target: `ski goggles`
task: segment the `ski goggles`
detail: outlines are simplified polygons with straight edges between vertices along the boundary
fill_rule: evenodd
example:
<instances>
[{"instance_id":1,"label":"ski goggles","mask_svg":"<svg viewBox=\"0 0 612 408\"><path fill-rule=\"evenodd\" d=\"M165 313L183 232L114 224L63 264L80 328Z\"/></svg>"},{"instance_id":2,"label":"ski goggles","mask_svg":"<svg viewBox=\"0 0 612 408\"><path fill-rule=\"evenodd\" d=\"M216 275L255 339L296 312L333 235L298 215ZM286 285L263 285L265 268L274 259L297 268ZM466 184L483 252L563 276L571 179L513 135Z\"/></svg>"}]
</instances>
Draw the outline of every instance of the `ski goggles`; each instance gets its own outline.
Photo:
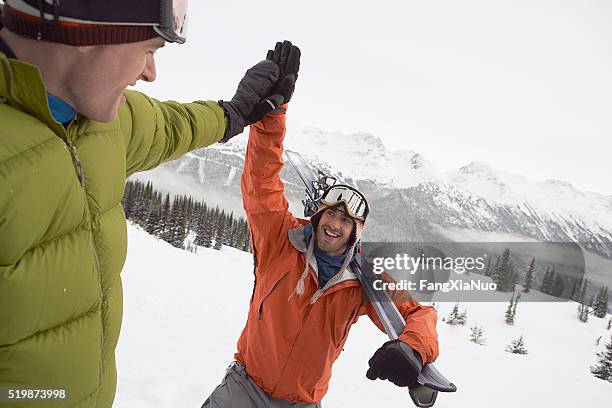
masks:
<instances>
[{"instance_id":1,"label":"ski goggles","mask_svg":"<svg viewBox=\"0 0 612 408\"><path fill-rule=\"evenodd\" d=\"M156 33L169 42L184 43L186 39L188 16L188 0L61 0L5 0L8 12L17 17L26 18L20 25L30 26L41 20L49 25L67 28L72 30L106 28L111 27L127 29L131 26L145 28L151 27Z\"/></svg>"},{"instance_id":2,"label":"ski goggles","mask_svg":"<svg viewBox=\"0 0 612 408\"><path fill-rule=\"evenodd\" d=\"M153 27L156 32L165 39L170 42L185 43L186 39L188 16L188 0L161 0L161 9L160 24Z\"/></svg>"},{"instance_id":3,"label":"ski goggles","mask_svg":"<svg viewBox=\"0 0 612 408\"><path fill-rule=\"evenodd\" d=\"M338 184L340 185L333 185L324 192L320 199L321 203L328 206L333 206L342 202L345 205L348 215L353 218L365 221L369 212L369 207L365 198L361 193L351 186Z\"/></svg>"}]
</instances>

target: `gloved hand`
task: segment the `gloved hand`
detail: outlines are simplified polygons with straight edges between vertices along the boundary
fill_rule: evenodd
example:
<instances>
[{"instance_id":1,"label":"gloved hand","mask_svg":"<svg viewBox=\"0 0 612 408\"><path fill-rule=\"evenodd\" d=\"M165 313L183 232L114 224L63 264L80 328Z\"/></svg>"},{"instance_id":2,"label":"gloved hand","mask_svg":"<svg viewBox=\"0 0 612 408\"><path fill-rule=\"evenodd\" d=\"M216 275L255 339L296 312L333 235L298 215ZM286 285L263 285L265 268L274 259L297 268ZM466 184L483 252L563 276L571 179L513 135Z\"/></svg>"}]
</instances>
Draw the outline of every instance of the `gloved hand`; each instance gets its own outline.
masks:
<instances>
[{"instance_id":1,"label":"gloved hand","mask_svg":"<svg viewBox=\"0 0 612 408\"><path fill-rule=\"evenodd\" d=\"M260 62L248 70L240 82L236 92L231 101L218 101L228 118L228 124L224 136L220 142L226 142L234 136L241 133L245 127L260 120L267 114L281 105L289 101L293 92L299 68L300 51L298 47L292 45L289 41L277 43L274 51L268 51L266 60Z\"/></svg>"},{"instance_id":2,"label":"gloved hand","mask_svg":"<svg viewBox=\"0 0 612 408\"><path fill-rule=\"evenodd\" d=\"M375 353L369 361L369 368L365 376L371 380L379 378L385 380L387 379L396 385L402 387L411 385L415 383L422 368L422 360L419 354L407 344L399 340L394 340L384 343Z\"/></svg>"},{"instance_id":3,"label":"gloved hand","mask_svg":"<svg viewBox=\"0 0 612 408\"><path fill-rule=\"evenodd\" d=\"M293 94L298 75L301 53L300 49L289 41L284 41L283 43L277 42L274 50L269 50L266 59L274 62L280 67L280 76L279 80L275 86L273 91L275 95L282 95L284 101L280 104L285 104L289 102Z\"/></svg>"}]
</instances>

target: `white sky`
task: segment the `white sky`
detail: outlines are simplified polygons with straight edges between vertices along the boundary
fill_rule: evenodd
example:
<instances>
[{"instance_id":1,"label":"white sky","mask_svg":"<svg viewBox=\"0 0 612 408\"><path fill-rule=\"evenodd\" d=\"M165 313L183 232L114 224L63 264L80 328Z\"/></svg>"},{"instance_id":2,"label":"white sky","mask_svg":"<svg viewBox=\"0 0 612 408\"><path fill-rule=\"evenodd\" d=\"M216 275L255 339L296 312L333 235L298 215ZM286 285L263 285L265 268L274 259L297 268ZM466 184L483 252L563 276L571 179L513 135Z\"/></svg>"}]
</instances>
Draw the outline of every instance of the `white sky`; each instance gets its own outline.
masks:
<instances>
[{"instance_id":1,"label":"white sky","mask_svg":"<svg viewBox=\"0 0 612 408\"><path fill-rule=\"evenodd\" d=\"M441 170L451 170L478 160L538 181L549 178L565 179L580 189L612 195L612 3L608 0L449 0L307 1L293 2L230 0L219 2L192 0L190 6L189 38L187 45L169 45L157 53L157 82L136 87L155 97L185 101L199 99L230 99L245 70L262 58L277 40L290 39L303 50L300 75L290 109L289 122L344 132L370 132L380 137L390 149L410 149L421 153Z\"/></svg>"}]
</instances>

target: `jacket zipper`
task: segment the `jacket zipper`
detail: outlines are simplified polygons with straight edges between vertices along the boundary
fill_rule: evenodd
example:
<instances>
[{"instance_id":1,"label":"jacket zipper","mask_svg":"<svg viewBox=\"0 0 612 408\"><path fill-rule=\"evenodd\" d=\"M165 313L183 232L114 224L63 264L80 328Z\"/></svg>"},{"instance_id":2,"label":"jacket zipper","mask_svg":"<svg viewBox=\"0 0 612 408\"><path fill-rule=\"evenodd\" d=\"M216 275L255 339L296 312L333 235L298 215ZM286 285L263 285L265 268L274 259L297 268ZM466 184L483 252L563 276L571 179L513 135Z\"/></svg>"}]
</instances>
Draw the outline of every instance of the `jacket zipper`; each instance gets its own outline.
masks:
<instances>
[{"instance_id":1,"label":"jacket zipper","mask_svg":"<svg viewBox=\"0 0 612 408\"><path fill-rule=\"evenodd\" d=\"M104 297L102 287L102 282L101 269L98 255L95 246L95 242L93 238L93 226L91 220L91 214L89 206L85 187L84 168L78 156L77 148L72 142L68 131L74 126L75 122L74 120L68 127L66 134L66 139L62 138L67 146L71 156L84 198L85 207L88 223L89 221L89 232L88 236L91 245L98 282L99 295L101 303L101 324L100 343L99 386L102 382L103 378L103 373L104 333L104 326L102 310L104 306Z\"/></svg>"}]
</instances>

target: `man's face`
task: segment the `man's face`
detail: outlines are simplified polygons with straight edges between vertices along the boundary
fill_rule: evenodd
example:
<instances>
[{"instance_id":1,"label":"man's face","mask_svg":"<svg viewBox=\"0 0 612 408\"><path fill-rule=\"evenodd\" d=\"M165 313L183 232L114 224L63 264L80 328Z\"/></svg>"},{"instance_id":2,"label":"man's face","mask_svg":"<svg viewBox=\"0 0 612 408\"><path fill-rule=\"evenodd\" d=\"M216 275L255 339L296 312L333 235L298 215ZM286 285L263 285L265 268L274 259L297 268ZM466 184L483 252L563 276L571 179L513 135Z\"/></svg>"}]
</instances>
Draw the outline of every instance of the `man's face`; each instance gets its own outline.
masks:
<instances>
[{"instance_id":1,"label":"man's face","mask_svg":"<svg viewBox=\"0 0 612 408\"><path fill-rule=\"evenodd\" d=\"M345 252L347 243L351 237L354 226L354 220L346 214L343 207L333 207L324 210L318 224L316 235L316 241L319 248L331 256L336 256L341 255Z\"/></svg>"},{"instance_id":2,"label":"man's face","mask_svg":"<svg viewBox=\"0 0 612 408\"><path fill-rule=\"evenodd\" d=\"M154 81L156 76L154 53L160 48L164 46L164 41L160 36L146 41L124 44L84 47L78 47L83 56L72 70L72 77L68 84L70 98L78 112L91 119L102 122L110 122L114 120L121 104L125 103L125 98L122 94L128 86L135 85L138 80L150 82Z\"/></svg>"}]
</instances>

